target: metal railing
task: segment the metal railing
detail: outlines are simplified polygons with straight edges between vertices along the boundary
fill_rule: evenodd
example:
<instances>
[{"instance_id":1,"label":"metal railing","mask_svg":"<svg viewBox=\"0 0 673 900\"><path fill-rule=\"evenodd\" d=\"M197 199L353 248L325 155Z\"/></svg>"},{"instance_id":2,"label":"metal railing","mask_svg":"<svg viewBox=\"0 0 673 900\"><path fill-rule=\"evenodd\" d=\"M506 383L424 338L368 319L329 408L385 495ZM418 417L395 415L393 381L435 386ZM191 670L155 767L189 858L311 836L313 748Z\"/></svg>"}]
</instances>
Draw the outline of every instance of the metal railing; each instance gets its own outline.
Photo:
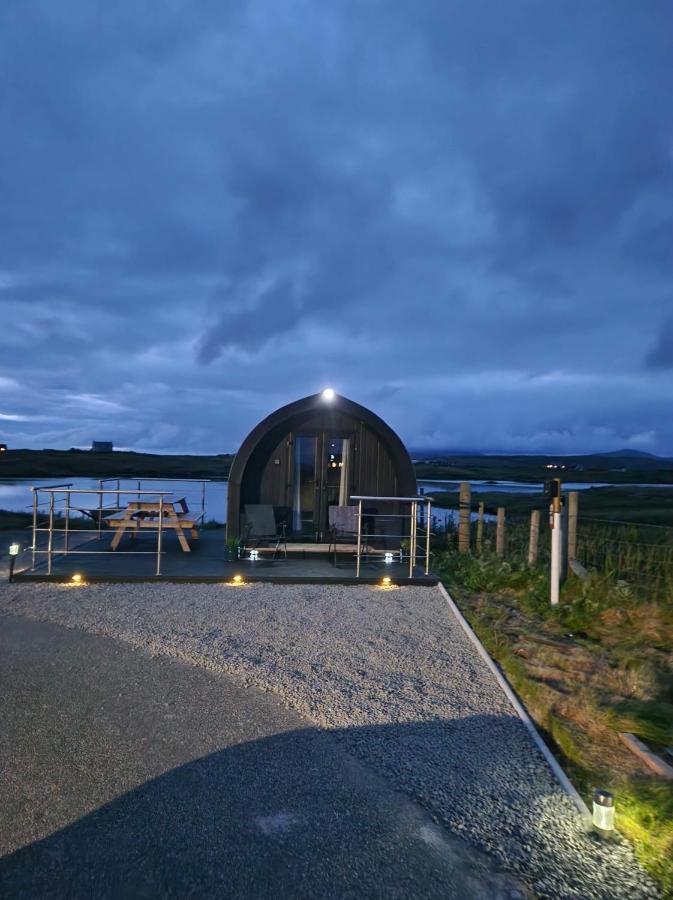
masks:
<instances>
[{"instance_id":1,"label":"metal railing","mask_svg":"<svg viewBox=\"0 0 673 900\"><path fill-rule=\"evenodd\" d=\"M47 555L47 575L52 575L54 558L58 556L114 554L119 555L147 555L156 556L156 575L161 575L166 498L176 496L177 490L148 490L142 488L142 481L158 481L164 483L172 481L166 478L126 479L137 483L137 488L124 488L121 483L123 478L115 476L98 480L98 487L84 488L72 488L73 482L32 487L32 543L29 549L32 553L32 571L36 568L38 554ZM121 498L150 499L158 505L156 526L156 548L151 550L122 550L85 547L102 539L106 516L119 512L127 505ZM177 485L185 482L201 484L201 513L196 518L203 523L205 515L205 490L207 479L175 479ZM95 525L91 528L73 527L73 513L90 517ZM87 540L73 547L72 536L75 532L79 536L89 536ZM78 504L78 500L86 496L95 499L95 506ZM47 547L39 547L38 538L41 533L47 533ZM62 546L56 546L55 537L63 535ZM151 534L155 529L146 523L143 528ZM114 488L103 487L110 482L117 484ZM113 498L117 502L107 503L107 498ZM57 517L63 524L61 528L57 524ZM40 519L41 512L45 518Z\"/></svg>"},{"instance_id":2,"label":"metal railing","mask_svg":"<svg viewBox=\"0 0 673 900\"><path fill-rule=\"evenodd\" d=\"M413 577L414 569L418 558L424 559L424 573L428 576L430 569L430 557L432 517L432 498L425 496L403 497L353 495L350 499L357 502L357 538L356 577L360 577L361 563L363 552L363 519L396 522L400 522L400 530L395 532L386 531L381 534L366 534L367 543L380 539L400 541L399 561L404 561L402 542L409 540L409 578ZM383 513L369 511L362 506L364 502L389 503L409 505L409 512L397 513ZM401 524L409 519L409 533L405 533ZM419 535L424 544L424 552L419 553Z\"/></svg>"}]
</instances>

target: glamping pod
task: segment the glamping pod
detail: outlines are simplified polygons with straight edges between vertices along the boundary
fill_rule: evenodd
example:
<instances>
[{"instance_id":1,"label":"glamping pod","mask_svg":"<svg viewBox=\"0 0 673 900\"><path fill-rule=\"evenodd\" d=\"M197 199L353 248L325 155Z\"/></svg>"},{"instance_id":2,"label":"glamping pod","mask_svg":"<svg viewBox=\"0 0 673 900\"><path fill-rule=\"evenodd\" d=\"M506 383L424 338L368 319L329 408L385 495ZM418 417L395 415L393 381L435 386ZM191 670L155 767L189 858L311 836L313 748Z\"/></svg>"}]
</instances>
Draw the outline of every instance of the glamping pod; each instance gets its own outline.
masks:
<instances>
[{"instance_id":1,"label":"glamping pod","mask_svg":"<svg viewBox=\"0 0 673 900\"><path fill-rule=\"evenodd\" d=\"M257 425L243 442L231 466L228 487L227 536L235 538L241 535L246 504L265 504L273 506L276 521L287 522L288 538L296 540L322 541L328 529L330 505L348 506L352 495L399 497L417 495L416 478L410 458L400 439L383 420L366 408L328 389L280 408Z\"/></svg>"}]
</instances>

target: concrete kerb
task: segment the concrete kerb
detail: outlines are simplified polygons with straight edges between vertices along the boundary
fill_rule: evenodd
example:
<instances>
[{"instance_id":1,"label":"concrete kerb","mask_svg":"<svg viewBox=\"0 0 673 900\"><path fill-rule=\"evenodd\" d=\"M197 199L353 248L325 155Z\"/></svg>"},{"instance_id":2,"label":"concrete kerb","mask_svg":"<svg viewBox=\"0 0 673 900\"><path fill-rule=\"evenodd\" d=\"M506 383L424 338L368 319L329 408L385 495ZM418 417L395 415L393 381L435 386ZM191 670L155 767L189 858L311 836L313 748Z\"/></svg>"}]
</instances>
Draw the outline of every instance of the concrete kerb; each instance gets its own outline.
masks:
<instances>
[{"instance_id":1,"label":"concrete kerb","mask_svg":"<svg viewBox=\"0 0 673 900\"><path fill-rule=\"evenodd\" d=\"M504 676L458 608L443 584L439 583L438 590L446 601L455 617L479 654L491 671L538 748L541 752L556 778L572 799L580 814L589 821L591 817L588 807L540 735L535 725Z\"/></svg>"}]
</instances>

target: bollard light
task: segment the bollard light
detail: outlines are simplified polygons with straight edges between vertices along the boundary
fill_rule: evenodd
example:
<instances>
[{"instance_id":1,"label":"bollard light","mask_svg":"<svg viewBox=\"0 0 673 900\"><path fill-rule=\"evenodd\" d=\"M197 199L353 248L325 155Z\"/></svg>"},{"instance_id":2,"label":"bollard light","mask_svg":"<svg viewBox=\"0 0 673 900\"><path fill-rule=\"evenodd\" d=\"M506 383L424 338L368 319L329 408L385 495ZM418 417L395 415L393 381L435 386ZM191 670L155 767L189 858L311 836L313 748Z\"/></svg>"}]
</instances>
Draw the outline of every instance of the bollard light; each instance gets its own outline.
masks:
<instances>
[{"instance_id":1,"label":"bollard light","mask_svg":"<svg viewBox=\"0 0 673 900\"><path fill-rule=\"evenodd\" d=\"M598 789L594 791L593 800L593 812L592 819L594 828L601 837L608 838L612 836L614 832L614 816L615 812L613 795L607 791Z\"/></svg>"},{"instance_id":2,"label":"bollard light","mask_svg":"<svg viewBox=\"0 0 673 900\"><path fill-rule=\"evenodd\" d=\"M12 542L9 546L8 550L9 556L9 569L8 578L10 582L13 580L15 563L18 556L21 550L20 544L17 542Z\"/></svg>"}]
</instances>

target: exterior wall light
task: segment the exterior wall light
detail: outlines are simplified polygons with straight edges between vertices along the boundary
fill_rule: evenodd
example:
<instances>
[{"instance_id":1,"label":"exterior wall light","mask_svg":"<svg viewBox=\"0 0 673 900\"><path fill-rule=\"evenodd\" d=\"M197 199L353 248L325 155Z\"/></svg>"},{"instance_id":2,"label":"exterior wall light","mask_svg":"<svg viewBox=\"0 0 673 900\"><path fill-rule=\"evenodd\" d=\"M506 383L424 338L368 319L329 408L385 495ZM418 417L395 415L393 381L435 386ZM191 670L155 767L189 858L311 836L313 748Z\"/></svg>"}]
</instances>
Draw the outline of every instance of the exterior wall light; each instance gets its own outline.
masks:
<instances>
[{"instance_id":1,"label":"exterior wall light","mask_svg":"<svg viewBox=\"0 0 673 900\"><path fill-rule=\"evenodd\" d=\"M335 398L335 391L331 388L327 388L322 391L322 399L326 402L332 402Z\"/></svg>"},{"instance_id":2,"label":"exterior wall light","mask_svg":"<svg viewBox=\"0 0 673 900\"><path fill-rule=\"evenodd\" d=\"M249 552L249 556L250 560L258 560L259 558L259 551L256 549L251 549Z\"/></svg>"},{"instance_id":3,"label":"exterior wall light","mask_svg":"<svg viewBox=\"0 0 673 900\"><path fill-rule=\"evenodd\" d=\"M613 836L614 832L614 816L615 812L613 795L607 791L598 789L594 791L593 800L593 812L592 819L594 828L599 835L604 838L609 838Z\"/></svg>"},{"instance_id":4,"label":"exterior wall light","mask_svg":"<svg viewBox=\"0 0 673 900\"><path fill-rule=\"evenodd\" d=\"M385 564L389 564L393 562L393 553L391 552L385 552L384 559Z\"/></svg>"}]
</instances>

